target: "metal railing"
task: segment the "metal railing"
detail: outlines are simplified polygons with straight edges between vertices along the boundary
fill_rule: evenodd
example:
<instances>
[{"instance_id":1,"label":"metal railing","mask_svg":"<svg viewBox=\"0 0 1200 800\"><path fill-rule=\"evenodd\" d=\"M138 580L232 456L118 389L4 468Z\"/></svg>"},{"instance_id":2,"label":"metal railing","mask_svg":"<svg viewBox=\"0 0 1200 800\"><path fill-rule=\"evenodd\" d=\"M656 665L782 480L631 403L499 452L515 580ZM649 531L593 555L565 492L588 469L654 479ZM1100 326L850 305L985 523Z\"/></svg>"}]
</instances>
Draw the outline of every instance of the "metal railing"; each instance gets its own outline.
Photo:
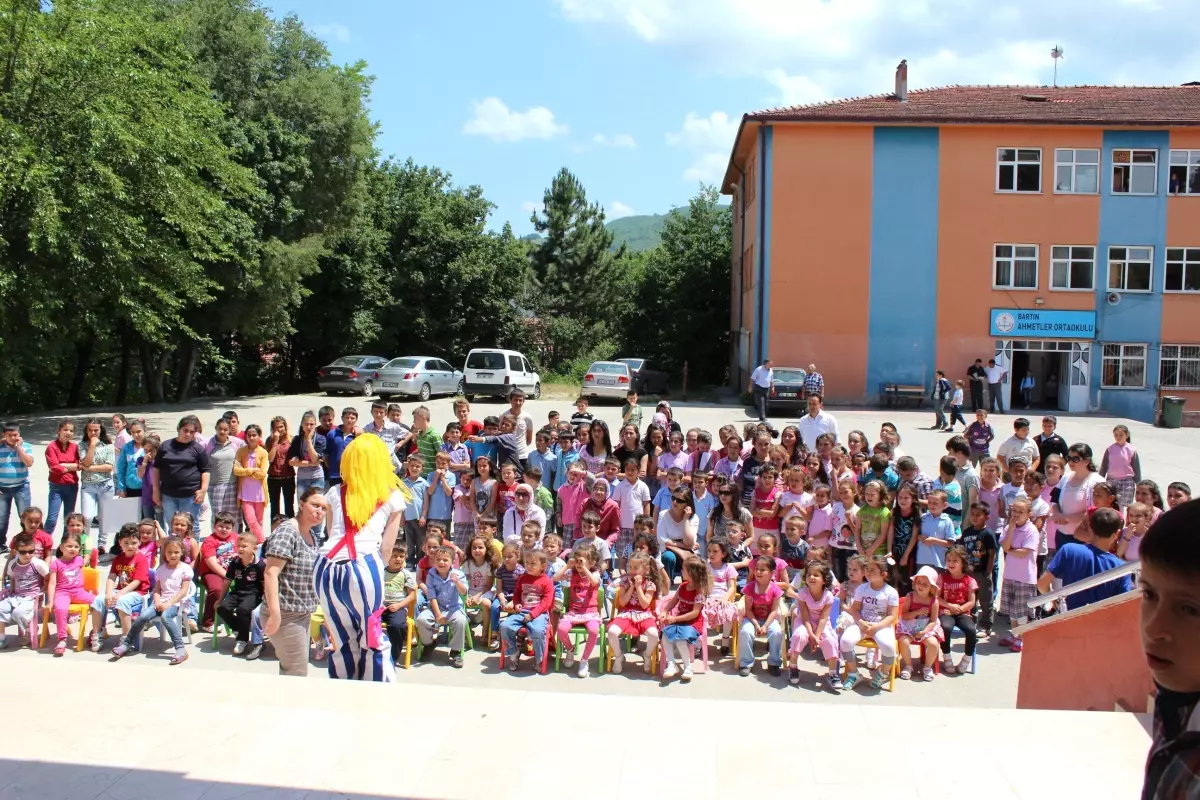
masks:
<instances>
[{"instance_id":1,"label":"metal railing","mask_svg":"<svg viewBox=\"0 0 1200 800\"><path fill-rule=\"evenodd\" d=\"M1048 602L1054 601L1082 591L1102 585L1129 575L1133 576L1136 590L1136 577L1140 569L1140 563L1135 561L1115 569L1106 571L1039 596L1027 601L1027 607L1034 608Z\"/></svg>"}]
</instances>

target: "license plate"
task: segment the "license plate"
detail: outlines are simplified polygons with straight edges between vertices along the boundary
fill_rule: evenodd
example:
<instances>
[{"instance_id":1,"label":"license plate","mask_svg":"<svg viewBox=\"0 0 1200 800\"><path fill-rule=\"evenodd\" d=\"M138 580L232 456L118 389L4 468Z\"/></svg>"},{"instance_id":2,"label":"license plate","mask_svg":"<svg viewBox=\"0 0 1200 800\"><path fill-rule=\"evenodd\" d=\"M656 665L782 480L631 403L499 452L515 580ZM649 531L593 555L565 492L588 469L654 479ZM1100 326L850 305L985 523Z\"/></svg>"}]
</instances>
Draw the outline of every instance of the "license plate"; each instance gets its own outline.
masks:
<instances>
[{"instance_id":1,"label":"license plate","mask_svg":"<svg viewBox=\"0 0 1200 800\"><path fill-rule=\"evenodd\" d=\"M343 370L330 370L329 373L332 376L339 376L337 377L345 376L347 373Z\"/></svg>"},{"instance_id":2,"label":"license plate","mask_svg":"<svg viewBox=\"0 0 1200 800\"><path fill-rule=\"evenodd\" d=\"M493 373L478 372L476 376L478 380L479 379L490 379L494 377Z\"/></svg>"},{"instance_id":3,"label":"license plate","mask_svg":"<svg viewBox=\"0 0 1200 800\"><path fill-rule=\"evenodd\" d=\"M799 394L796 392L780 392L776 395L781 398L796 398Z\"/></svg>"},{"instance_id":4,"label":"license plate","mask_svg":"<svg viewBox=\"0 0 1200 800\"><path fill-rule=\"evenodd\" d=\"M398 383L394 382L383 382L381 385L385 388L398 388Z\"/></svg>"},{"instance_id":5,"label":"license plate","mask_svg":"<svg viewBox=\"0 0 1200 800\"><path fill-rule=\"evenodd\" d=\"M599 385L615 385L615 379L604 379L602 378L597 381Z\"/></svg>"}]
</instances>

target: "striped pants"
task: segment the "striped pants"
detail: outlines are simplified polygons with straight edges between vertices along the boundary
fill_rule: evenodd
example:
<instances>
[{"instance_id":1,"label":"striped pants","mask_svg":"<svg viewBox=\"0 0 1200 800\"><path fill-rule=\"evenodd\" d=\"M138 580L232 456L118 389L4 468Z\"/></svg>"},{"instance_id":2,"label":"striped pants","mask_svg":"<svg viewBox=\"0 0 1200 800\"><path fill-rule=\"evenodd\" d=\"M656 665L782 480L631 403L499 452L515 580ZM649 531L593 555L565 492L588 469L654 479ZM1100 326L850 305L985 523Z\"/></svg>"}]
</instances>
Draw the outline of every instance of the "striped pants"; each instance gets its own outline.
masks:
<instances>
[{"instance_id":1,"label":"striped pants","mask_svg":"<svg viewBox=\"0 0 1200 800\"><path fill-rule=\"evenodd\" d=\"M330 628L333 649L328 661L330 678L389 682L396 681L395 666L390 657L390 644L381 624L379 613L382 608L384 564L378 552L374 551L351 561L332 561L323 557L317 559L314 575L314 587ZM377 641L369 642L369 626L376 627L372 638L378 637Z\"/></svg>"}]
</instances>

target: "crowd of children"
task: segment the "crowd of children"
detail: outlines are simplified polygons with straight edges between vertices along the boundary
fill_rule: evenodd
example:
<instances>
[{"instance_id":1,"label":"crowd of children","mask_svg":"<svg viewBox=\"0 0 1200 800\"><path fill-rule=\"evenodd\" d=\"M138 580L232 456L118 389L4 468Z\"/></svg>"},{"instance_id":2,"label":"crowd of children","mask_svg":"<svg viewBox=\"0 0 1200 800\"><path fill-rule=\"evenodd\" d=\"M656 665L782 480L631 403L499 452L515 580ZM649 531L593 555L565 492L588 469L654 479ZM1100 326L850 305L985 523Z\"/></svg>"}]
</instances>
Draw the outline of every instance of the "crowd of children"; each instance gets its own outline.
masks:
<instances>
[{"instance_id":1,"label":"crowd of children","mask_svg":"<svg viewBox=\"0 0 1200 800\"><path fill-rule=\"evenodd\" d=\"M896 426L885 422L873 448L864 432L852 430L843 445L830 432L804 443L796 425L777 432L761 423L710 431L681 429L668 402L659 404L644 431L637 395L630 393L616 438L581 397L569 422L553 412L540 430L524 409L524 395L517 389L505 414L475 422L466 399L454 400L455 419L436 434L422 405L405 425L398 404L372 403L372 422L360 429L354 408L343 409L339 428L329 406L305 415L294 438L281 418L272 419L269 440L255 424L239 431L237 414L225 414L206 450L233 450L232 489L210 490L211 534L199 539L191 513L163 519L161 507L146 505L146 520L119 529L104 584L87 589L87 547L94 509L76 514L62 491L52 492L51 515L65 509L63 534L55 543L56 519L29 505L3 573L0 620L31 636L43 606L51 611L57 635L55 655L64 655L70 616L86 606L91 622L90 649L99 651L113 615L121 627L113 659L138 652L147 626L160 624L174 651L171 665L185 661L190 633L223 623L235 639L234 654L256 659L263 649L264 538L291 507L294 492L339 484L338 459L348 440L368 434L385 439L412 498L404 512L404 528L385 570L382 621L397 665L411 642L426 663L445 639L451 665L461 667L468 640L499 652L505 669L517 670L524 654L540 666L556 644L584 678L601 636L616 675L639 644L647 673L661 663L663 679L691 680L695 646L713 630L721 657L733 655L740 675L752 673L756 642L765 639L767 672L800 683L802 660L814 656L827 667L826 687L836 693L859 682L858 648L869 644L875 689L891 678L933 680L935 674L972 673L978 641L993 635L997 613L1014 628L1033 616L1062 610L1063 604L1029 609L1038 593L1138 558L1141 541L1161 513L1190 499L1190 487L1143 480L1129 429L1119 424L1098 468L1088 444L1067 445L1046 416L1039 437L1029 437L1029 420L1016 418L1013 435L990 454L996 434L983 410L961 434L951 436L932 476L900 451ZM115 414L112 444L102 420L88 419L86 449L74 444L71 422L47 449L52 483L95 468L101 444L113 447L123 490L145 497L133 482L160 466L159 437ZM0 468L31 453L15 425L5 425ZM1067 608L1094 601L1129 586L1115 581L1111 588L1068 597ZM956 629L964 640L963 657L955 664L950 645ZM1020 652L1022 639L1010 631L996 643ZM318 624L312 642L319 659L327 649Z\"/></svg>"}]
</instances>

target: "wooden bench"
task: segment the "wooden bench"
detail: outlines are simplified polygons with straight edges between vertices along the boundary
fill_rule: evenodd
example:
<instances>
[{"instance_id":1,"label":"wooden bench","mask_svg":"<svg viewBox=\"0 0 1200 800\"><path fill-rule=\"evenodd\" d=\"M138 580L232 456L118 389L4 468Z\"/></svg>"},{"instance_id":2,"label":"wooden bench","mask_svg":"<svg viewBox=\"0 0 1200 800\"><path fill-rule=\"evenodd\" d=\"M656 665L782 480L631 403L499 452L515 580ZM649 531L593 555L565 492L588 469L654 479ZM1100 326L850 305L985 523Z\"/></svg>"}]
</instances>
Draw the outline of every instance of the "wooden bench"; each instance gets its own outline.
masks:
<instances>
[{"instance_id":1,"label":"wooden bench","mask_svg":"<svg viewBox=\"0 0 1200 800\"><path fill-rule=\"evenodd\" d=\"M918 385L882 384L880 388L880 395L884 406L889 408L894 407L905 407L914 405L918 408L922 407L926 394L926 387Z\"/></svg>"}]
</instances>

